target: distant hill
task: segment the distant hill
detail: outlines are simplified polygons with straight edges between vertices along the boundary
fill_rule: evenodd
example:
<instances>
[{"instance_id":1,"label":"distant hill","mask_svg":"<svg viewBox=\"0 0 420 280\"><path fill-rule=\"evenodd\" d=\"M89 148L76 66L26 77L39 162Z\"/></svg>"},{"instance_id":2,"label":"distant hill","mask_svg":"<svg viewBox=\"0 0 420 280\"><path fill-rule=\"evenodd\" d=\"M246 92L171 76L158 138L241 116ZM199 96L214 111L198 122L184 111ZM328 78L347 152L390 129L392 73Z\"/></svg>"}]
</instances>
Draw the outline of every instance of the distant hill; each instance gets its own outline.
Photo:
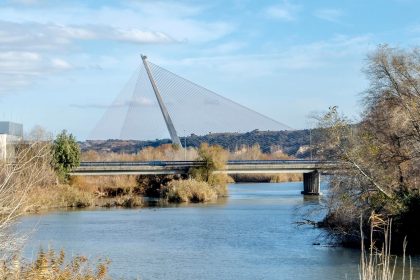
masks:
<instances>
[{"instance_id":1,"label":"distant hill","mask_svg":"<svg viewBox=\"0 0 420 280\"><path fill-rule=\"evenodd\" d=\"M244 145L251 146L258 143L265 154L277 150L281 150L288 155L303 158L308 156L309 138L309 130L305 130L283 131L262 131L256 130L245 133L216 133L203 136L192 135L186 138L187 147L197 147L202 143L209 143L211 146L217 144L228 150L234 150ZM93 150L99 152L134 153L145 147L151 146L155 147L172 142L168 139L158 139L149 141L127 140L109 139L111 140L88 140L80 143L82 151ZM184 143L184 138L180 138L183 145Z\"/></svg>"}]
</instances>

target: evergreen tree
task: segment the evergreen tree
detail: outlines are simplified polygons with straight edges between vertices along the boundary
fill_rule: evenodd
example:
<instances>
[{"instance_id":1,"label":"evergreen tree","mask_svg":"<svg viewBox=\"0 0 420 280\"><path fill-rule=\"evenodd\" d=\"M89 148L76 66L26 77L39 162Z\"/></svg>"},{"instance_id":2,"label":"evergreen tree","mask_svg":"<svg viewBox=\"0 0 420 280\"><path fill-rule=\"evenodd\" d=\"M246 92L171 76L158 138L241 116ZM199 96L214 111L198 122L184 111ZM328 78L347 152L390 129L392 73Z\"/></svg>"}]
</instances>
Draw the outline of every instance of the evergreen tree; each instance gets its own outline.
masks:
<instances>
[{"instance_id":1,"label":"evergreen tree","mask_svg":"<svg viewBox=\"0 0 420 280\"><path fill-rule=\"evenodd\" d=\"M64 130L59 134L57 135L52 147L53 151L53 160L52 164L57 173L59 177L62 181L66 181L68 178L68 173L74 168L80 165L80 157L81 153L80 148L75 138L72 134L68 134L66 130Z\"/></svg>"}]
</instances>

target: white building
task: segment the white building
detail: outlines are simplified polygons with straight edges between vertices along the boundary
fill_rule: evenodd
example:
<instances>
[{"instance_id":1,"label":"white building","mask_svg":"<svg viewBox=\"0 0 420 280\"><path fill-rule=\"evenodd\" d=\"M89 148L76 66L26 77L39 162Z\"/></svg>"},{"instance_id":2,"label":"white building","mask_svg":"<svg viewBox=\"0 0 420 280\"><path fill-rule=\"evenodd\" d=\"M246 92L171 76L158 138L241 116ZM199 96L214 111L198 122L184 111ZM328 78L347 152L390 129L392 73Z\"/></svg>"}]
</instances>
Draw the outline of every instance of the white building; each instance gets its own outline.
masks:
<instances>
[{"instance_id":1,"label":"white building","mask_svg":"<svg viewBox=\"0 0 420 280\"><path fill-rule=\"evenodd\" d=\"M0 121L0 160L6 160L6 159L14 156L15 149L15 145L22 140L23 134L23 125L18 123Z\"/></svg>"}]
</instances>

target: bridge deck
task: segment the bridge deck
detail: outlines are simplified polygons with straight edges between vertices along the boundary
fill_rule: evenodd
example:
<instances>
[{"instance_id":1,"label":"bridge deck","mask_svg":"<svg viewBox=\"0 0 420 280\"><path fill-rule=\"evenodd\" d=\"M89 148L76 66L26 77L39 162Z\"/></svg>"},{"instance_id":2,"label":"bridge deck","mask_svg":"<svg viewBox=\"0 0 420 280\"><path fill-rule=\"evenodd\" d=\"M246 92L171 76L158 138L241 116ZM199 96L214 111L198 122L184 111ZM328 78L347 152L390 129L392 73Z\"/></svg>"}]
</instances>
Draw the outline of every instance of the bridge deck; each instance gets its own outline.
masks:
<instances>
[{"instance_id":1,"label":"bridge deck","mask_svg":"<svg viewBox=\"0 0 420 280\"><path fill-rule=\"evenodd\" d=\"M190 168L202 166L204 162L196 161L148 161L144 162L83 162L69 174L74 176L101 175L149 175L172 174L187 174ZM326 172L333 169L338 165L334 162L313 160L249 160L245 161L228 161L225 169L216 171L219 173L235 174L246 173L307 173L315 171Z\"/></svg>"}]
</instances>

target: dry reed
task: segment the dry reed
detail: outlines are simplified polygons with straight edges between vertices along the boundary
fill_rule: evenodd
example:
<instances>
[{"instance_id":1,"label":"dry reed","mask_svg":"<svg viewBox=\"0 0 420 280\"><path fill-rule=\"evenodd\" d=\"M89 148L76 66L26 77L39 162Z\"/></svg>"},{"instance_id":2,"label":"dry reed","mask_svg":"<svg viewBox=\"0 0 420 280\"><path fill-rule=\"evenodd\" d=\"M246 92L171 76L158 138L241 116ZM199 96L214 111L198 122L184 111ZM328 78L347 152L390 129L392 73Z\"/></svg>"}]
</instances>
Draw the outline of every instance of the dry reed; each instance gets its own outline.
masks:
<instances>
[{"instance_id":1,"label":"dry reed","mask_svg":"<svg viewBox=\"0 0 420 280\"><path fill-rule=\"evenodd\" d=\"M70 185L78 188L81 190L96 194L102 196L106 196L108 192L113 190L111 189L120 189L128 191L138 186L137 177L133 175L120 175L116 176L75 176L71 177L70 181Z\"/></svg>"},{"instance_id":2,"label":"dry reed","mask_svg":"<svg viewBox=\"0 0 420 280\"><path fill-rule=\"evenodd\" d=\"M178 203L185 202L205 202L217 199L218 195L218 190L214 187L207 183L203 181L198 181L194 179L183 180L173 181L169 183L165 192L165 196L169 202L174 202Z\"/></svg>"},{"instance_id":3,"label":"dry reed","mask_svg":"<svg viewBox=\"0 0 420 280\"><path fill-rule=\"evenodd\" d=\"M60 208L73 207L82 208L91 206L95 204L95 197L93 194L68 185L56 185L58 186L38 187L34 187L28 195L28 200L25 211L30 212L35 212L55 208Z\"/></svg>"},{"instance_id":4,"label":"dry reed","mask_svg":"<svg viewBox=\"0 0 420 280\"><path fill-rule=\"evenodd\" d=\"M73 257L70 261L66 261L64 250L57 254L54 250L49 250L45 252L41 249L33 262L29 263L22 262L19 258L15 257L8 261L0 261L0 279L9 280L83 280L102 280L111 279L108 275L108 267L110 262L107 260L99 260L95 267L92 266L87 258L83 256L79 256Z\"/></svg>"},{"instance_id":5,"label":"dry reed","mask_svg":"<svg viewBox=\"0 0 420 280\"><path fill-rule=\"evenodd\" d=\"M398 278L396 277L397 257L392 255L391 254L391 244L392 220L385 221L380 215L373 213L370 218L370 222L371 226L370 231L370 246L367 252L365 248L365 243L362 225L362 218L360 223L361 241L361 257L359 273L359 280L392 280ZM406 272L406 255L405 255L407 243L404 239L403 248L403 254L401 278L397 277L402 280L413 280L413 269L411 263L411 258L409 258L409 272L407 277ZM382 231L384 235L384 241L381 248L379 249L375 246L374 235L377 231Z\"/></svg>"}]
</instances>

